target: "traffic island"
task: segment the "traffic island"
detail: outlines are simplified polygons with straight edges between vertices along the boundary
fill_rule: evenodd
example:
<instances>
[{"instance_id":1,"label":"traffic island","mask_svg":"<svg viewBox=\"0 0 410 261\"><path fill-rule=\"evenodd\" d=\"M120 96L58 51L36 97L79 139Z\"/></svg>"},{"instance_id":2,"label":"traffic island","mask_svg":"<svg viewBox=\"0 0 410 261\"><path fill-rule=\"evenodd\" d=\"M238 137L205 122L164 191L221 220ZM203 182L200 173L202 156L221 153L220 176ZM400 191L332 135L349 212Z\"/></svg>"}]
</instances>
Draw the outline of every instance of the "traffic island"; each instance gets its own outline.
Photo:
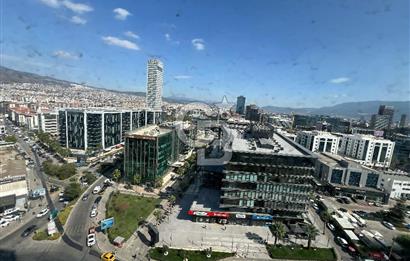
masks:
<instances>
[{"instance_id":1,"label":"traffic island","mask_svg":"<svg viewBox=\"0 0 410 261\"><path fill-rule=\"evenodd\" d=\"M232 253L202 251L196 250L173 249L169 248L165 249L162 247L156 247L158 248L153 248L149 250L149 254L150 258L155 260L162 261L179 261L183 260L196 261L211 260L209 261L216 260L220 260L225 258L234 256L234 254Z\"/></svg>"},{"instance_id":2,"label":"traffic island","mask_svg":"<svg viewBox=\"0 0 410 261\"><path fill-rule=\"evenodd\" d=\"M160 203L160 199L144 197L126 194L122 194L117 192L113 192L107 202L106 207L106 217L114 217L114 222L112 227L108 229L108 237L111 243L115 238L119 236L124 238L126 240L130 238L132 234L136 231L139 225L144 221L145 221L150 214L155 208L156 205Z\"/></svg>"},{"instance_id":3,"label":"traffic island","mask_svg":"<svg viewBox=\"0 0 410 261\"><path fill-rule=\"evenodd\" d=\"M336 255L333 248L313 248L313 247L309 249L304 247L296 246L287 246L279 245L275 246L271 245L267 245L267 249L270 257L273 259L277 259L281 260L285 259L290 260L313 260L330 261L337 260Z\"/></svg>"},{"instance_id":4,"label":"traffic island","mask_svg":"<svg viewBox=\"0 0 410 261\"><path fill-rule=\"evenodd\" d=\"M48 235L47 230L43 229L42 230L40 229L41 230L37 230L33 236L32 239L37 241L48 240L57 240L62 235L58 232L51 234L53 235Z\"/></svg>"}]
</instances>

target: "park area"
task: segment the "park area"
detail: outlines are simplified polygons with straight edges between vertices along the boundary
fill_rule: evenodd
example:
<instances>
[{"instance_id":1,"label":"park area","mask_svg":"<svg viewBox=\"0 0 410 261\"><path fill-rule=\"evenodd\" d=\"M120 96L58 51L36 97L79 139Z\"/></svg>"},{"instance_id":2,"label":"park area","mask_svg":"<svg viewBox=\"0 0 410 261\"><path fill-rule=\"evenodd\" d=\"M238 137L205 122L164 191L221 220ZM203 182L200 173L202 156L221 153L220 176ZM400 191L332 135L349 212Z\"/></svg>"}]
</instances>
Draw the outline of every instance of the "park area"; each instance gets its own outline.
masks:
<instances>
[{"instance_id":1,"label":"park area","mask_svg":"<svg viewBox=\"0 0 410 261\"><path fill-rule=\"evenodd\" d=\"M118 193L112 193L107 203L107 208L106 217L114 217L114 223L113 227L108 230L108 236L111 242L118 236L122 236L126 240L133 234L138 227L149 215L155 208L155 204L156 205L160 203L160 199L144 197Z\"/></svg>"},{"instance_id":2,"label":"park area","mask_svg":"<svg viewBox=\"0 0 410 261\"><path fill-rule=\"evenodd\" d=\"M214 252L212 252L210 258L206 257L206 255L205 251L191 251L179 249L167 249L168 254L165 257L164 252L165 251L161 248L154 248L149 251L150 258L161 261L180 261L186 258L190 261L211 260L209 261L216 260L220 260L229 257L233 256L235 254L230 253Z\"/></svg>"},{"instance_id":3,"label":"park area","mask_svg":"<svg viewBox=\"0 0 410 261\"><path fill-rule=\"evenodd\" d=\"M310 248L310 249L302 247L281 246L281 245L276 246L268 245L267 249L271 258L276 259L281 259L304 260L314 260L331 261L336 260L336 256L333 249L329 248Z\"/></svg>"}]
</instances>

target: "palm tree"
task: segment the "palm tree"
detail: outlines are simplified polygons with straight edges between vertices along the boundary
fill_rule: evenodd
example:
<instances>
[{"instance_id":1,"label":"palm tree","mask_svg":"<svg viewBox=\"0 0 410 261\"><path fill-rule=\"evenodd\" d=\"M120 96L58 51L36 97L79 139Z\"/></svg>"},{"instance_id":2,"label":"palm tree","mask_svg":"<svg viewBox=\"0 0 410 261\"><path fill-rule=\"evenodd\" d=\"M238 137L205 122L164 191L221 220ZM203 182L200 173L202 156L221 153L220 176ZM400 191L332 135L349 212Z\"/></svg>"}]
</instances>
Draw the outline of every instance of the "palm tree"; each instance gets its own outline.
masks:
<instances>
[{"instance_id":1,"label":"palm tree","mask_svg":"<svg viewBox=\"0 0 410 261\"><path fill-rule=\"evenodd\" d=\"M330 222L331 218L331 216L329 212L327 211L325 211L321 213L321 219L323 220L324 224L323 230L323 234L325 234L325 229L326 225Z\"/></svg>"},{"instance_id":2,"label":"palm tree","mask_svg":"<svg viewBox=\"0 0 410 261\"><path fill-rule=\"evenodd\" d=\"M305 228L305 233L307 234L308 240L308 249L312 248L311 247L311 241L314 240L319 233L319 232L315 226L311 224L308 224Z\"/></svg>"},{"instance_id":3,"label":"palm tree","mask_svg":"<svg viewBox=\"0 0 410 261\"><path fill-rule=\"evenodd\" d=\"M279 222L275 222L272 226L272 232L275 237L274 246L276 246L278 239L282 239L285 236L286 232L284 224Z\"/></svg>"}]
</instances>

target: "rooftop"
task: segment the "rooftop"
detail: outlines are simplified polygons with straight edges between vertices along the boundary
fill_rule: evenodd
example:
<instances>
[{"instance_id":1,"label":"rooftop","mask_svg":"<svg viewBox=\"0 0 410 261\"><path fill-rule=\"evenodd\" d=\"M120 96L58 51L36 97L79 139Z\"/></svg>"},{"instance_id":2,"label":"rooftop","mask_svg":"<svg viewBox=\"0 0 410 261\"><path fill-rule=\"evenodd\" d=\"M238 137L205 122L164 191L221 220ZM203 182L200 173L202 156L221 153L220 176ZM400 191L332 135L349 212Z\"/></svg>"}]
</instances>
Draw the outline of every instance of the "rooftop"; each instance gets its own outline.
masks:
<instances>
[{"instance_id":1,"label":"rooftop","mask_svg":"<svg viewBox=\"0 0 410 261\"><path fill-rule=\"evenodd\" d=\"M283 155L302 156L306 156L308 155L313 156L313 154L309 151L289 139L285 137L281 134L274 132L273 137L269 139L249 139L243 138L241 134L235 130L231 130L234 137L232 144L232 151L241 152L241 151L246 152L265 154L276 154ZM268 145L272 148L264 148L260 146ZM259 143L260 145L256 144Z\"/></svg>"},{"instance_id":2,"label":"rooftop","mask_svg":"<svg viewBox=\"0 0 410 261\"><path fill-rule=\"evenodd\" d=\"M26 167L25 160L7 160L5 163L1 162L0 169L0 180L1 180L8 177L12 177L25 176L26 174Z\"/></svg>"},{"instance_id":3,"label":"rooftop","mask_svg":"<svg viewBox=\"0 0 410 261\"><path fill-rule=\"evenodd\" d=\"M172 130L168 128L164 128L157 126L159 125L148 125L150 126L143 127L126 133L126 137L136 137L140 136L151 137L157 137L170 132Z\"/></svg>"}]
</instances>

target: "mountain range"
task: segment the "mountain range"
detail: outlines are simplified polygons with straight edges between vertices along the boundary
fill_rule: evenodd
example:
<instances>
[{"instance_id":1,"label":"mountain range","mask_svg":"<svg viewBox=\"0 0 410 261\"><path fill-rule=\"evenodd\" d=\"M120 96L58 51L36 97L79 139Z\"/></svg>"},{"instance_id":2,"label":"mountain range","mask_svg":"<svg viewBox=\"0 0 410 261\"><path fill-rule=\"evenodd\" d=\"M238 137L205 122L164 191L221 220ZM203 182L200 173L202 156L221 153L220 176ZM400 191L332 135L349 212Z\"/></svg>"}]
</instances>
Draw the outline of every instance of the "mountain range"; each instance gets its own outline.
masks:
<instances>
[{"instance_id":1,"label":"mountain range","mask_svg":"<svg viewBox=\"0 0 410 261\"><path fill-rule=\"evenodd\" d=\"M377 113L378 107L382 104L392 106L395 108L394 121L400 120L401 114L407 114L410 118L410 101L362 101L360 102L349 102L318 108L293 108L287 107L267 106L261 107L264 111L277 113L323 115L335 116L349 118L359 118L363 117L369 119L371 115ZM67 81L39 75L31 73L19 71L0 66L0 83L30 83L53 84L57 84L69 87L75 82ZM186 98L174 97L163 97L166 102L181 103L198 102L198 100ZM123 91L104 89L105 90L132 95L141 96L145 97L145 92L139 92ZM103 89L103 88L89 86L87 87L98 89Z\"/></svg>"}]
</instances>

